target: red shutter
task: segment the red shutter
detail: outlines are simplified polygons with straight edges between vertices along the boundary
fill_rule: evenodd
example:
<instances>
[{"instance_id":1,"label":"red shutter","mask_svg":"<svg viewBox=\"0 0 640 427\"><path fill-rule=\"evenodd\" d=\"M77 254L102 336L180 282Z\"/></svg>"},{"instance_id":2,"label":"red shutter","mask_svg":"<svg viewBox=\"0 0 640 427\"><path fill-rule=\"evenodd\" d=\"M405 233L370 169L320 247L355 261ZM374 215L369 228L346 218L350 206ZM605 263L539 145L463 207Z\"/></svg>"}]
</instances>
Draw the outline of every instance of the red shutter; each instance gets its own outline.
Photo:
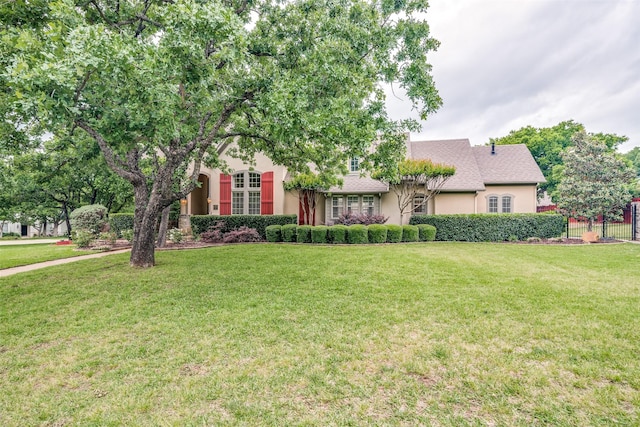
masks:
<instances>
[{"instance_id":1,"label":"red shutter","mask_svg":"<svg viewBox=\"0 0 640 427\"><path fill-rule=\"evenodd\" d=\"M261 215L272 215L274 211L273 207L274 197L274 174L271 170L271 172L266 172L261 175Z\"/></svg>"},{"instance_id":2,"label":"red shutter","mask_svg":"<svg viewBox=\"0 0 640 427\"><path fill-rule=\"evenodd\" d=\"M232 199L231 190L232 177L230 175L222 174L220 176L220 215L231 215L231 197Z\"/></svg>"}]
</instances>

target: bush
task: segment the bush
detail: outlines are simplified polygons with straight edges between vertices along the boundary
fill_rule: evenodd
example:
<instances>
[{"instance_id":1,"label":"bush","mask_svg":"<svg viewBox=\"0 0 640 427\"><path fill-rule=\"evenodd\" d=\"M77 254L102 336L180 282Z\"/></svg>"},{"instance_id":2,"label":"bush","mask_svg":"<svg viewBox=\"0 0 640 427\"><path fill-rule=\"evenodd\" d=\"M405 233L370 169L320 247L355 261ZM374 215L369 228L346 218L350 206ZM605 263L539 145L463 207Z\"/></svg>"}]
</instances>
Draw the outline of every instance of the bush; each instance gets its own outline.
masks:
<instances>
[{"instance_id":1,"label":"bush","mask_svg":"<svg viewBox=\"0 0 640 427\"><path fill-rule=\"evenodd\" d=\"M114 232L103 232L99 234L98 239L101 240L105 241L110 244L114 244L116 242L117 236Z\"/></svg>"},{"instance_id":2,"label":"bush","mask_svg":"<svg viewBox=\"0 0 640 427\"><path fill-rule=\"evenodd\" d=\"M263 240L257 230L244 226L242 226L237 229L231 231L224 234L223 243L238 243L259 242Z\"/></svg>"},{"instance_id":3,"label":"bush","mask_svg":"<svg viewBox=\"0 0 640 427\"><path fill-rule=\"evenodd\" d=\"M347 241L347 226L343 225L333 225L328 228L328 239L331 243L338 244L345 244Z\"/></svg>"},{"instance_id":4,"label":"bush","mask_svg":"<svg viewBox=\"0 0 640 427\"><path fill-rule=\"evenodd\" d=\"M424 242L433 241L435 240L436 233L436 229L434 226L427 224L418 224L419 240Z\"/></svg>"},{"instance_id":5,"label":"bush","mask_svg":"<svg viewBox=\"0 0 640 427\"><path fill-rule=\"evenodd\" d=\"M387 228L387 242L390 243L398 243L402 241L403 230L401 225L390 224L386 226Z\"/></svg>"},{"instance_id":6,"label":"bush","mask_svg":"<svg viewBox=\"0 0 640 427\"><path fill-rule=\"evenodd\" d=\"M3 233L2 237L0 240L16 240L21 239L21 237L19 233L11 232L6 232L8 233Z\"/></svg>"},{"instance_id":7,"label":"bush","mask_svg":"<svg viewBox=\"0 0 640 427\"><path fill-rule=\"evenodd\" d=\"M130 213L117 213L113 214L109 214L108 223L109 223L110 231L114 232L119 237L127 238L122 234L127 230L133 230L134 226L134 214Z\"/></svg>"},{"instance_id":8,"label":"bush","mask_svg":"<svg viewBox=\"0 0 640 427\"><path fill-rule=\"evenodd\" d=\"M311 226L307 225L301 225L296 227L296 238L298 243L310 243L311 241Z\"/></svg>"},{"instance_id":9,"label":"bush","mask_svg":"<svg viewBox=\"0 0 640 427\"><path fill-rule=\"evenodd\" d=\"M417 242L419 239L419 231L417 227L418 226L410 225L403 225L402 228L402 241L405 242Z\"/></svg>"},{"instance_id":10,"label":"bush","mask_svg":"<svg viewBox=\"0 0 640 427\"><path fill-rule=\"evenodd\" d=\"M311 239L312 243L318 243L322 244L327 243L328 226L316 226L311 228Z\"/></svg>"},{"instance_id":11,"label":"bush","mask_svg":"<svg viewBox=\"0 0 640 427\"><path fill-rule=\"evenodd\" d=\"M281 242L282 240L282 226L277 224L267 226L265 230L266 232L266 240L269 242Z\"/></svg>"},{"instance_id":12,"label":"bush","mask_svg":"<svg viewBox=\"0 0 640 427\"><path fill-rule=\"evenodd\" d=\"M181 230L177 228L173 228L169 230L168 231L167 236L169 240L170 241L175 244L178 244L182 242L184 237L182 230Z\"/></svg>"},{"instance_id":13,"label":"bush","mask_svg":"<svg viewBox=\"0 0 640 427\"><path fill-rule=\"evenodd\" d=\"M347 227L347 240L349 244L368 244L368 230L367 226L360 224L355 224Z\"/></svg>"},{"instance_id":14,"label":"bush","mask_svg":"<svg viewBox=\"0 0 640 427\"><path fill-rule=\"evenodd\" d=\"M221 243L224 238L224 234L222 230L224 229L224 221L219 221L214 224L210 226L208 230L200 234L200 241L207 243Z\"/></svg>"},{"instance_id":15,"label":"bush","mask_svg":"<svg viewBox=\"0 0 640 427\"><path fill-rule=\"evenodd\" d=\"M351 213L347 212L347 213L342 214L334 221L334 225L346 225L346 226L358 224L368 225L375 224L384 224L389 218L378 214L356 213Z\"/></svg>"},{"instance_id":16,"label":"bush","mask_svg":"<svg viewBox=\"0 0 640 427\"><path fill-rule=\"evenodd\" d=\"M370 243L386 243L387 239L387 226L379 224L373 224L368 227L368 238Z\"/></svg>"},{"instance_id":17,"label":"bush","mask_svg":"<svg viewBox=\"0 0 640 427\"><path fill-rule=\"evenodd\" d=\"M121 237L128 241L130 243L133 241L134 233L133 229L126 229L121 231Z\"/></svg>"},{"instance_id":18,"label":"bush","mask_svg":"<svg viewBox=\"0 0 640 427\"><path fill-rule=\"evenodd\" d=\"M473 242L490 241L505 241L514 236L519 240L525 240L530 237L538 237L543 239L561 236L564 230L564 217L556 214L460 214L458 215L413 215L409 223L414 225L421 224L429 224L436 227L436 240L443 241L469 241Z\"/></svg>"},{"instance_id":19,"label":"bush","mask_svg":"<svg viewBox=\"0 0 640 427\"><path fill-rule=\"evenodd\" d=\"M286 224L282 225L282 241L285 242L296 242L296 231L298 226L295 224Z\"/></svg>"},{"instance_id":20,"label":"bush","mask_svg":"<svg viewBox=\"0 0 640 427\"><path fill-rule=\"evenodd\" d=\"M273 225L297 224L297 215L227 215L223 216L217 215L193 215L191 219L192 232L196 235L200 235L218 222L222 221L225 225L221 232L226 233L238 229L243 226L255 229L259 234L263 240L266 240L266 226Z\"/></svg>"},{"instance_id":21,"label":"bush","mask_svg":"<svg viewBox=\"0 0 640 427\"><path fill-rule=\"evenodd\" d=\"M96 238L95 234L87 230L80 229L76 229L72 231L72 239L73 243L77 245L80 248L88 248L94 242Z\"/></svg>"},{"instance_id":22,"label":"bush","mask_svg":"<svg viewBox=\"0 0 640 427\"><path fill-rule=\"evenodd\" d=\"M69 219L72 227L72 229L88 231L89 232L96 236L101 232L107 223L107 208L98 204L90 205L83 206L71 212Z\"/></svg>"}]
</instances>

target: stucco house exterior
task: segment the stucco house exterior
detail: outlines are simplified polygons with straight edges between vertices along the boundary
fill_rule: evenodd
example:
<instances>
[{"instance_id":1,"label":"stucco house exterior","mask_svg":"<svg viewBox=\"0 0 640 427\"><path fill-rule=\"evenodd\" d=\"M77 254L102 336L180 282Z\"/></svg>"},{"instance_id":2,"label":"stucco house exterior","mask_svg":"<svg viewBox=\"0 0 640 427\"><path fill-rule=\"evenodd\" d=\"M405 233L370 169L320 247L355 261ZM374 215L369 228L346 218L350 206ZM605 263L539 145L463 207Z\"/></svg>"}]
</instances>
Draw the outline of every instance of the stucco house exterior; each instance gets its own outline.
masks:
<instances>
[{"instance_id":1,"label":"stucco house exterior","mask_svg":"<svg viewBox=\"0 0 640 427\"><path fill-rule=\"evenodd\" d=\"M412 141L407 137L407 154L410 158L425 159L454 166L457 172L445 184L440 193L428 205L417 209L415 213L444 214L494 213L535 213L537 202L536 193L537 185L546 181L526 145L472 146L468 139L461 139L426 141ZM281 214L299 214L301 209L297 194L285 191L283 185L288 176L285 167L274 165L267 157L258 155L255 159L255 164L250 166L237 159L225 159L233 173L229 175L222 174L219 170L203 169L199 179L203 185L191 193L182 203L182 215L186 217L190 215ZM396 196L388 185L361 174L357 159L351 159L349 165L350 173L344 177L342 186L328 189L320 198L314 224L330 224L344 212L359 212L389 216L389 223L400 223L400 215Z\"/></svg>"}]
</instances>

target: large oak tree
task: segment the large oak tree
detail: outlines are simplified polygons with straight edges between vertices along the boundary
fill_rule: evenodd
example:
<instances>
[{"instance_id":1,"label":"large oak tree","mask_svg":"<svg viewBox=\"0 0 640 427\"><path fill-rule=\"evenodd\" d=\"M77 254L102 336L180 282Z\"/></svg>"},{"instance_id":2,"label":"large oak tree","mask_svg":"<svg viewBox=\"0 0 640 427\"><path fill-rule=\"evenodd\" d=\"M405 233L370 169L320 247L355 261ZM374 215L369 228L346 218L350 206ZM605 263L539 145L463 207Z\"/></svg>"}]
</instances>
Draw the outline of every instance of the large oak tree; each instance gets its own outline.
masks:
<instances>
[{"instance_id":1,"label":"large oak tree","mask_svg":"<svg viewBox=\"0 0 640 427\"><path fill-rule=\"evenodd\" d=\"M130 263L144 268L154 265L154 231L161 210L193 189L202 165L220 166L220 155L232 147L236 156L250 160L258 151L294 171L305 172L311 164L320 173L336 171L349 156L364 155L378 133L390 129L380 82L399 84L423 117L440 107L441 101L434 86L425 54L438 47L424 19L427 0L292 0L58 0L3 3L0 12L0 50L3 129L15 144L27 142L46 132L70 138L82 132L95 140L110 168L133 185L135 200L134 240ZM31 139L18 136L29 132Z\"/></svg>"}]
</instances>

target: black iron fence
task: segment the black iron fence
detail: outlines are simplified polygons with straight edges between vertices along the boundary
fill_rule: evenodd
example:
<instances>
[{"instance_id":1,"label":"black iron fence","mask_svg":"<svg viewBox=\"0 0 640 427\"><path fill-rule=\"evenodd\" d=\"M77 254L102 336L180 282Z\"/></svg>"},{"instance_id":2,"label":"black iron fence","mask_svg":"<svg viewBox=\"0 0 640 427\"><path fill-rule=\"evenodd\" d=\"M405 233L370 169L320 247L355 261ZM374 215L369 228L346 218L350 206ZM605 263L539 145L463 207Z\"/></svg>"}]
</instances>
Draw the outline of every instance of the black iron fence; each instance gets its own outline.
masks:
<instances>
[{"instance_id":1,"label":"black iron fence","mask_svg":"<svg viewBox=\"0 0 640 427\"><path fill-rule=\"evenodd\" d=\"M634 204L630 206L629 214L625 214L624 221L616 222L612 222L604 220L600 220L594 223L592 227L592 231L599 235L601 239L630 240L640 240L640 236L637 229L638 220L637 215L637 206ZM566 238L581 238L583 233L588 232L588 222L582 221L572 218L568 218L566 225Z\"/></svg>"}]
</instances>

